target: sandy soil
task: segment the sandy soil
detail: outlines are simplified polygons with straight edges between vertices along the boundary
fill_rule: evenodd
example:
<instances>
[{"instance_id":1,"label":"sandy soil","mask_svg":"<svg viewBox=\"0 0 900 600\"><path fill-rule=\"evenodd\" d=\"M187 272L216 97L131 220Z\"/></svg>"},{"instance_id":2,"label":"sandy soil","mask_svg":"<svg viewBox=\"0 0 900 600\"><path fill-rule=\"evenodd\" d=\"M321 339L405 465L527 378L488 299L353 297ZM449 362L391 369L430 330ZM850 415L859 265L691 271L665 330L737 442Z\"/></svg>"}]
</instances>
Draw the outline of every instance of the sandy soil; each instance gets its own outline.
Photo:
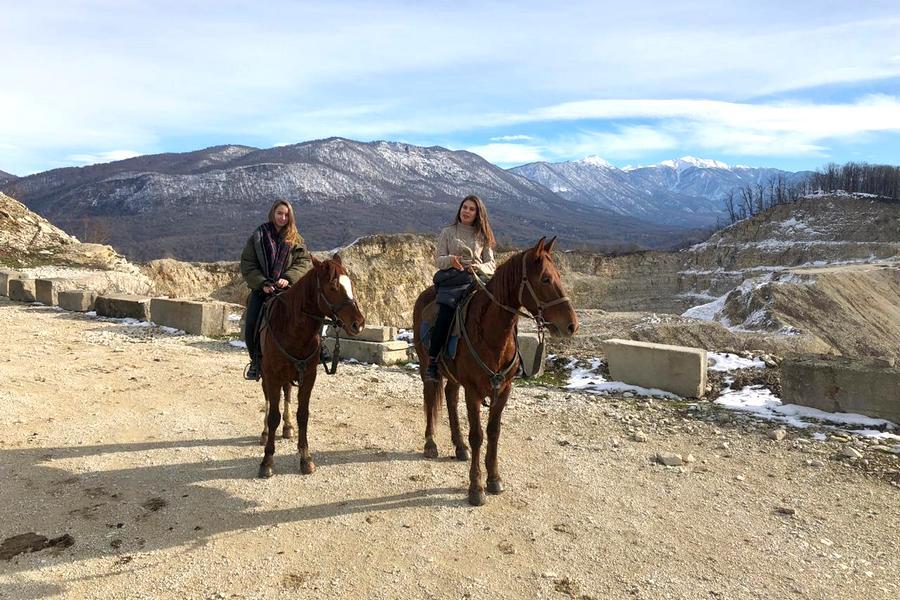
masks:
<instances>
[{"instance_id":1,"label":"sandy soil","mask_svg":"<svg viewBox=\"0 0 900 600\"><path fill-rule=\"evenodd\" d=\"M452 459L445 415L439 435L442 459L424 460L420 384L408 369L343 365L335 377L320 375L313 397L310 439L318 469L312 476L300 476L294 440L278 441L275 478L259 481L261 400L258 384L241 381L244 353L219 341L112 323L0 299L0 482L0 540L30 532L53 538L69 533L75 544L0 559L0 597L7 598L530 598L883 598L900 596L900 490L885 481L867 476L837 457L838 442L809 443L795 430L779 442L766 437L767 426L701 405L701 410L631 398L600 397L537 386L518 387L505 414L500 456L507 491L475 509L466 504L467 466ZM657 452L690 453L697 460L682 467L664 467L651 460ZM635 428L646 434L646 442L633 441Z\"/></svg>"}]
</instances>

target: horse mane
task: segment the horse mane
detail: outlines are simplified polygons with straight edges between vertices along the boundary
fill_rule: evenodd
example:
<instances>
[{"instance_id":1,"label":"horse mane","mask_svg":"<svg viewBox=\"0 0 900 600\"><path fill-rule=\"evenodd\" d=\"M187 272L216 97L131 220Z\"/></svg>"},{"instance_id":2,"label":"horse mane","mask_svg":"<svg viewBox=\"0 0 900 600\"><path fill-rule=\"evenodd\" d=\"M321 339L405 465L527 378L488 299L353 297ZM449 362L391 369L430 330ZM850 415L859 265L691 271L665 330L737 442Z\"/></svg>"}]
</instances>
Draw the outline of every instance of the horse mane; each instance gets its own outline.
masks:
<instances>
[{"instance_id":1,"label":"horse mane","mask_svg":"<svg viewBox=\"0 0 900 600\"><path fill-rule=\"evenodd\" d=\"M533 249L529 248L507 258L502 264L497 267L493 276L486 287L497 299L505 304L512 304L518 302L518 290L521 280L521 262L523 257Z\"/></svg>"}]
</instances>

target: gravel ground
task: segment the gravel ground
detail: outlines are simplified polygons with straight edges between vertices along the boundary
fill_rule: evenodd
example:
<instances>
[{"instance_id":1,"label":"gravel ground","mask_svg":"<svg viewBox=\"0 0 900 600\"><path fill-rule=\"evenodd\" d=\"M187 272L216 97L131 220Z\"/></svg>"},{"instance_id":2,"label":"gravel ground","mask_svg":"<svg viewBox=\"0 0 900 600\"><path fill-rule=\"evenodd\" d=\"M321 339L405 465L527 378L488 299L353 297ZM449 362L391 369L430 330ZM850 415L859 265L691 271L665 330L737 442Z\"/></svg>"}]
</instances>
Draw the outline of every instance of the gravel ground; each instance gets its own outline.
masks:
<instances>
[{"instance_id":1,"label":"gravel ground","mask_svg":"<svg viewBox=\"0 0 900 600\"><path fill-rule=\"evenodd\" d=\"M274 478L257 480L262 401L258 384L240 380L245 353L220 341L107 322L0 298L0 403L0 540L31 532L53 539L68 533L75 543L0 559L0 597L7 598L488 598L883 598L900 596L900 490L888 480L862 472L840 455L841 441L811 442L795 429L776 442L767 435L770 425L719 411L707 403L692 411L677 403L598 396L533 385L517 387L506 411L499 455L507 491L475 509L466 503L467 466L452 459L445 415L438 436L442 459L424 460L420 382L409 369L344 364L336 377L319 376L312 403L310 440L318 471L302 476L294 440L278 440ZM658 453L679 453L686 463L668 468L653 460Z\"/></svg>"}]
</instances>

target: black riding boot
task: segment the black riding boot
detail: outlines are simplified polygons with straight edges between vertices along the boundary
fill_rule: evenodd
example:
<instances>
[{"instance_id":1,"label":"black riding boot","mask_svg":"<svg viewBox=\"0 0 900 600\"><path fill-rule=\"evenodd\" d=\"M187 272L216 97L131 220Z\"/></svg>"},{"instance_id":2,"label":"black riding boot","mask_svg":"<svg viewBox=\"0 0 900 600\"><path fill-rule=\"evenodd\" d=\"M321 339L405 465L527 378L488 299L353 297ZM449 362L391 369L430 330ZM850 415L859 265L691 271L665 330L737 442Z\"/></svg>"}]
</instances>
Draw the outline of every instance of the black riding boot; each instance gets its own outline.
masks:
<instances>
[{"instance_id":1,"label":"black riding boot","mask_svg":"<svg viewBox=\"0 0 900 600\"><path fill-rule=\"evenodd\" d=\"M439 305L439 310L436 321L431 332L431 339L429 349L429 363L425 373L425 381L439 381L438 362L440 354L446 342L454 312L454 308L446 305Z\"/></svg>"},{"instance_id":2,"label":"black riding boot","mask_svg":"<svg viewBox=\"0 0 900 600\"><path fill-rule=\"evenodd\" d=\"M260 380L259 365L258 323L260 314L265 298L265 294L260 290L253 290L249 296L246 310L244 336L245 341L250 358L250 362L245 369L244 376L245 380L251 380L255 381Z\"/></svg>"}]
</instances>

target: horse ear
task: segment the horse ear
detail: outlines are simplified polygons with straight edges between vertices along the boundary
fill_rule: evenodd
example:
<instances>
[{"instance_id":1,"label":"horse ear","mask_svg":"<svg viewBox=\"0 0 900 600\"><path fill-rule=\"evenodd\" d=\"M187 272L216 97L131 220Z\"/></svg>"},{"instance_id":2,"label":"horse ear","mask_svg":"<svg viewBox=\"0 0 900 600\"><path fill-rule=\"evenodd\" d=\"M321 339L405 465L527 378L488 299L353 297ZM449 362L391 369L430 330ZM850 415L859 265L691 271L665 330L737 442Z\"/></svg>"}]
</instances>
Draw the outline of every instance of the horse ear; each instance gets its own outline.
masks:
<instances>
[{"instance_id":1,"label":"horse ear","mask_svg":"<svg viewBox=\"0 0 900 600\"><path fill-rule=\"evenodd\" d=\"M554 236L546 246L545 251L549 254L552 252L555 246L557 240L557 236Z\"/></svg>"},{"instance_id":2,"label":"horse ear","mask_svg":"<svg viewBox=\"0 0 900 600\"><path fill-rule=\"evenodd\" d=\"M332 260L339 265L342 265L342 260L339 254L335 253L332 257Z\"/></svg>"},{"instance_id":3,"label":"horse ear","mask_svg":"<svg viewBox=\"0 0 900 600\"><path fill-rule=\"evenodd\" d=\"M318 260L316 257L311 255L310 257L312 262L313 268L317 268L321 266L322 262L323 261Z\"/></svg>"},{"instance_id":4,"label":"horse ear","mask_svg":"<svg viewBox=\"0 0 900 600\"><path fill-rule=\"evenodd\" d=\"M534 248L534 254L535 258L539 257L544 250L544 246L546 238L546 236L540 238Z\"/></svg>"}]
</instances>

